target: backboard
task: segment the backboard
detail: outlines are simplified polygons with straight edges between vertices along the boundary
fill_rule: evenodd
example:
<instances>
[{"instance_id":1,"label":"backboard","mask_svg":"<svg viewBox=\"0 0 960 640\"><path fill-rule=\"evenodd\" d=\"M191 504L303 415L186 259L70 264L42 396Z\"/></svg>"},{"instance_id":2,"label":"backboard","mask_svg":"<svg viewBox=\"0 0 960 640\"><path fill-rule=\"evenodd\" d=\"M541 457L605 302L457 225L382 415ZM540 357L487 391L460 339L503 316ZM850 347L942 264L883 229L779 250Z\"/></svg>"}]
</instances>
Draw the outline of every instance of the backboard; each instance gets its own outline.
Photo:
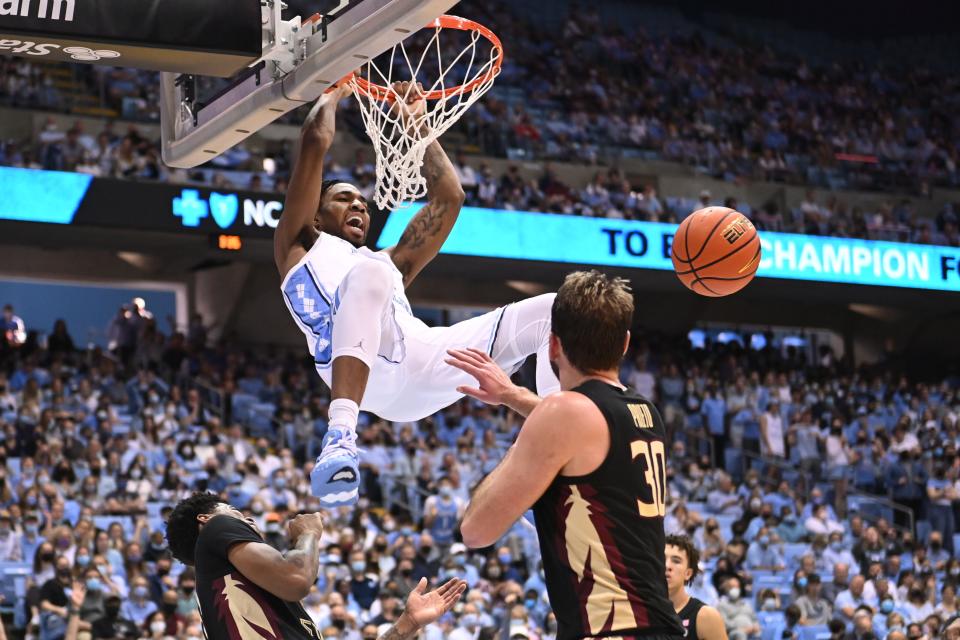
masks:
<instances>
[{"instance_id":1,"label":"backboard","mask_svg":"<svg viewBox=\"0 0 960 640\"><path fill-rule=\"evenodd\" d=\"M173 167L190 168L211 160L286 113L315 100L329 87L370 59L389 49L454 6L458 0L341 0L322 18L282 20L280 0L263 0L263 56L229 87L207 103L200 103L196 98L192 77L164 71L161 75L161 112L164 162Z\"/></svg>"}]
</instances>

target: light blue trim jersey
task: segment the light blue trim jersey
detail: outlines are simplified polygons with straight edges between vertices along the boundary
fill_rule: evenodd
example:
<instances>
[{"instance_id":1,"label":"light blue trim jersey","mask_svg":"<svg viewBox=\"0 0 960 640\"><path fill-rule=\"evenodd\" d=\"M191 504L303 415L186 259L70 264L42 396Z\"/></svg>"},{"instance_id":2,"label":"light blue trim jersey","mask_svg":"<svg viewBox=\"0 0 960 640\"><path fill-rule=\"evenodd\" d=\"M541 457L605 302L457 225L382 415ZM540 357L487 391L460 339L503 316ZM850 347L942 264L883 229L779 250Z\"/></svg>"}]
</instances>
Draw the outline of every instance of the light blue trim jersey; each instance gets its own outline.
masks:
<instances>
[{"instance_id":1,"label":"light blue trim jersey","mask_svg":"<svg viewBox=\"0 0 960 640\"><path fill-rule=\"evenodd\" d=\"M332 340L333 326L340 302L340 285L351 269L363 260L377 260L390 266L394 276L394 291L393 296L394 316L401 326L406 318L416 321L405 294L402 276L389 257L381 252L374 252L365 247L357 248L340 238L322 232L307 254L288 272L282 282L281 288L285 302L294 320L303 333L310 353L319 371L330 368L332 357Z\"/></svg>"}]
</instances>

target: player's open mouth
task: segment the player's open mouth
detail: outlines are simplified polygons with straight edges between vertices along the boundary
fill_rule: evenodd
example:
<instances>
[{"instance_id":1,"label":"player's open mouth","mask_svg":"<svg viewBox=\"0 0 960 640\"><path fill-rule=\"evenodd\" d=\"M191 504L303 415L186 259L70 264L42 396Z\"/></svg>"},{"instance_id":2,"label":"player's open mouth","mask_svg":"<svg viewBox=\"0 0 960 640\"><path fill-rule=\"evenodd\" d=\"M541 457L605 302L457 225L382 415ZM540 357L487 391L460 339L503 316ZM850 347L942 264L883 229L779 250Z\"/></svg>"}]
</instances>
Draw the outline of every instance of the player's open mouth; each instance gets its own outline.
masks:
<instances>
[{"instance_id":1,"label":"player's open mouth","mask_svg":"<svg viewBox=\"0 0 960 640\"><path fill-rule=\"evenodd\" d=\"M358 232L362 234L364 230L364 225L362 217L358 216L352 216L346 220L346 224L348 228L354 229Z\"/></svg>"}]
</instances>

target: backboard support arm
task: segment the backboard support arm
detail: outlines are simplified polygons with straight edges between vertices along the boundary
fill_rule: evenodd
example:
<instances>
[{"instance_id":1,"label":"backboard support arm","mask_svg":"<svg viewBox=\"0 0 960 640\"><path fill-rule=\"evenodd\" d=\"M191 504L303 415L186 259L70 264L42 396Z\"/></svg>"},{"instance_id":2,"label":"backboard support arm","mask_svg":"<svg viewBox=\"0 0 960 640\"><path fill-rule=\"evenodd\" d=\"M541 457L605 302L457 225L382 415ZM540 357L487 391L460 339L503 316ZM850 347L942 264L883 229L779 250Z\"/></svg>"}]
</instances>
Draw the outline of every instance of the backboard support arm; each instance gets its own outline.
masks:
<instances>
[{"instance_id":1,"label":"backboard support arm","mask_svg":"<svg viewBox=\"0 0 960 640\"><path fill-rule=\"evenodd\" d=\"M370 59L389 49L455 5L458 0L367 0L332 22L312 20L302 23L299 17L286 21L280 20L280 0L268 0L264 6L264 56L253 66L261 68L241 78L206 104L197 105L195 93L190 94L192 82L177 81L183 74L161 72L161 122L163 161L171 167L191 168L213 159L280 117L302 105L316 100L325 90Z\"/></svg>"}]
</instances>

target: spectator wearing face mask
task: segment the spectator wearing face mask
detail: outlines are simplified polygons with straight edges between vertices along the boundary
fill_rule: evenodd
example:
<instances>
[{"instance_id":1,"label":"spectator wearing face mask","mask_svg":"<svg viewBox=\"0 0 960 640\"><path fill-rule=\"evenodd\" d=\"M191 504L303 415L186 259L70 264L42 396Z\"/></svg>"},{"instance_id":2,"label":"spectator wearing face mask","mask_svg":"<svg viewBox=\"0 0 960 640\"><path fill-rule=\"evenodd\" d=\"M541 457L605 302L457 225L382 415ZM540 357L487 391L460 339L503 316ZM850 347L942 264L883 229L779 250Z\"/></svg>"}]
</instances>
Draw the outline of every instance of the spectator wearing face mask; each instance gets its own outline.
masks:
<instances>
[{"instance_id":1,"label":"spectator wearing face mask","mask_svg":"<svg viewBox=\"0 0 960 640\"><path fill-rule=\"evenodd\" d=\"M771 571L775 572L785 570L785 560L778 540L772 537L768 529L764 528L759 531L756 540L748 547L746 558L746 565L749 570Z\"/></svg>"},{"instance_id":2,"label":"spectator wearing face mask","mask_svg":"<svg viewBox=\"0 0 960 640\"><path fill-rule=\"evenodd\" d=\"M158 610L156 603L150 597L150 590L146 578L139 576L132 581L130 593L129 597L122 603L120 615L124 618L133 622L138 626L142 626L150 616Z\"/></svg>"},{"instance_id":3,"label":"spectator wearing face mask","mask_svg":"<svg viewBox=\"0 0 960 640\"><path fill-rule=\"evenodd\" d=\"M166 634L176 636L180 631L183 626L185 621L183 617L178 611L178 594L176 590L172 589L167 589L162 596L162 603L159 609L163 615L163 620L166 625Z\"/></svg>"},{"instance_id":4,"label":"spectator wearing face mask","mask_svg":"<svg viewBox=\"0 0 960 640\"><path fill-rule=\"evenodd\" d=\"M753 640L760 637L761 630L754 607L749 598L743 597L741 580L737 577L730 577L724 584L724 594L717 606L726 627L730 640Z\"/></svg>"},{"instance_id":5,"label":"spectator wearing face mask","mask_svg":"<svg viewBox=\"0 0 960 640\"><path fill-rule=\"evenodd\" d=\"M482 626L481 619L476 606L472 604L465 605L461 616L456 627L447 635L447 640L475 640L477 637Z\"/></svg>"},{"instance_id":6,"label":"spectator wearing face mask","mask_svg":"<svg viewBox=\"0 0 960 640\"><path fill-rule=\"evenodd\" d=\"M430 533L441 555L445 555L446 552L454 542L454 534L465 510L465 501L454 495L453 484L447 476L439 481L438 495L428 497L424 505L424 526Z\"/></svg>"},{"instance_id":7,"label":"spectator wearing face mask","mask_svg":"<svg viewBox=\"0 0 960 640\"><path fill-rule=\"evenodd\" d=\"M83 621L91 623L103 616L105 613L105 603L106 599L111 593L108 586L99 570L94 567L88 567L82 574L86 591L86 596L80 609L80 616Z\"/></svg>"},{"instance_id":8,"label":"spectator wearing face mask","mask_svg":"<svg viewBox=\"0 0 960 640\"><path fill-rule=\"evenodd\" d=\"M461 543L454 543L449 550L449 554L453 558L456 569L457 575L467 583L469 589L473 589L478 584L480 579L480 575L476 566L468 561L467 550L466 546Z\"/></svg>"},{"instance_id":9,"label":"spectator wearing face mask","mask_svg":"<svg viewBox=\"0 0 960 640\"><path fill-rule=\"evenodd\" d=\"M821 593L821 577L815 573L799 578L798 586L804 589L803 593L795 602L801 613L801 624L811 626L824 625L828 623L833 613L833 607L830 601L823 597Z\"/></svg>"},{"instance_id":10,"label":"spectator wearing face mask","mask_svg":"<svg viewBox=\"0 0 960 640\"><path fill-rule=\"evenodd\" d=\"M37 549L46 541L39 533L39 519L35 513L29 512L23 517L23 532L20 537L21 557L22 560L31 559L35 557Z\"/></svg>"},{"instance_id":11,"label":"spectator wearing face mask","mask_svg":"<svg viewBox=\"0 0 960 640\"><path fill-rule=\"evenodd\" d=\"M761 611L769 613L780 611L782 608L782 604L778 593L772 589L767 588L762 590L758 596L757 601Z\"/></svg>"},{"instance_id":12,"label":"spectator wearing face mask","mask_svg":"<svg viewBox=\"0 0 960 640\"><path fill-rule=\"evenodd\" d=\"M823 563L826 569L832 573L834 566L838 563L843 563L849 566L857 566L856 560L853 554L844 544L842 534L838 532L830 533L828 547L823 552Z\"/></svg>"},{"instance_id":13,"label":"spectator wearing face mask","mask_svg":"<svg viewBox=\"0 0 960 640\"><path fill-rule=\"evenodd\" d=\"M70 609L67 591L72 585L73 573L68 559L61 556L56 559L55 566L55 576L44 582L40 590L40 611L39 622L41 638L56 638L62 636L65 632ZM90 626L86 621L80 621L80 629L89 630Z\"/></svg>"},{"instance_id":14,"label":"spectator wearing face mask","mask_svg":"<svg viewBox=\"0 0 960 640\"><path fill-rule=\"evenodd\" d=\"M784 508L782 512L782 517L780 522L776 527L777 535L786 543L792 544L802 542L808 535L805 526L798 519L795 513L791 509Z\"/></svg>"},{"instance_id":15,"label":"spectator wearing face mask","mask_svg":"<svg viewBox=\"0 0 960 640\"><path fill-rule=\"evenodd\" d=\"M282 518L278 513L270 512L265 515L264 520L263 536L265 542L275 549L281 552L285 551L288 546L287 538L282 528Z\"/></svg>"},{"instance_id":16,"label":"spectator wearing face mask","mask_svg":"<svg viewBox=\"0 0 960 640\"><path fill-rule=\"evenodd\" d=\"M20 534L14 531L12 527L12 519L9 511L0 511L0 562L19 562L23 557L23 551Z\"/></svg>"},{"instance_id":17,"label":"spectator wearing face mask","mask_svg":"<svg viewBox=\"0 0 960 640\"><path fill-rule=\"evenodd\" d=\"M281 468L274 471L269 481L269 484L256 494L255 498L273 510L279 511L284 510L295 512L299 510L300 506L296 496L289 486L287 472Z\"/></svg>"},{"instance_id":18,"label":"spectator wearing face mask","mask_svg":"<svg viewBox=\"0 0 960 640\"><path fill-rule=\"evenodd\" d=\"M269 477L278 469L283 465L278 456L270 453L269 442L266 438L261 438L257 440L254 455L249 459L257 468L262 478Z\"/></svg>"},{"instance_id":19,"label":"spectator wearing face mask","mask_svg":"<svg viewBox=\"0 0 960 640\"><path fill-rule=\"evenodd\" d=\"M167 634L167 623L164 616L161 612L156 612L149 617L147 623L143 625L144 631L147 633L145 637L149 640L160 640L165 638L170 634Z\"/></svg>"},{"instance_id":20,"label":"spectator wearing face mask","mask_svg":"<svg viewBox=\"0 0 960 640\"><path fill-rule=\"evenodd\" d=\"M136 640L139 636L137 625L131 620L124 617L121 613L121 599L117 596L111 595L104 600L104 615L95 621L92 626L92 638L97 639L107 639L114 640L118 638Z\"/></svg>"},{"instance_id":21,"label":"spectator wearing face mask","mask_svg":"<svg viewBox=\"0 0 960 640\"><path fill-rule=\"evenodd\" d=\"M509 546L502 546L497 549L496 558L502 570L502 576L504 580L522 584L525 580L525 570L521 569L522 561L516 557Z\"/></svg>"},{"instance_id":22,"label":"spectator wearing face mask","mask_svg":"<svg viewBox=\"0 0 960 640\"><path fill-rule=\"evenodd\" d=\"M369 609L378 596L380 587L379 580L376 574L369 571L369 564L364 551L353 551L350 557L350 592L357 604L363 609Z\"/></svg>"}]
</instances>

